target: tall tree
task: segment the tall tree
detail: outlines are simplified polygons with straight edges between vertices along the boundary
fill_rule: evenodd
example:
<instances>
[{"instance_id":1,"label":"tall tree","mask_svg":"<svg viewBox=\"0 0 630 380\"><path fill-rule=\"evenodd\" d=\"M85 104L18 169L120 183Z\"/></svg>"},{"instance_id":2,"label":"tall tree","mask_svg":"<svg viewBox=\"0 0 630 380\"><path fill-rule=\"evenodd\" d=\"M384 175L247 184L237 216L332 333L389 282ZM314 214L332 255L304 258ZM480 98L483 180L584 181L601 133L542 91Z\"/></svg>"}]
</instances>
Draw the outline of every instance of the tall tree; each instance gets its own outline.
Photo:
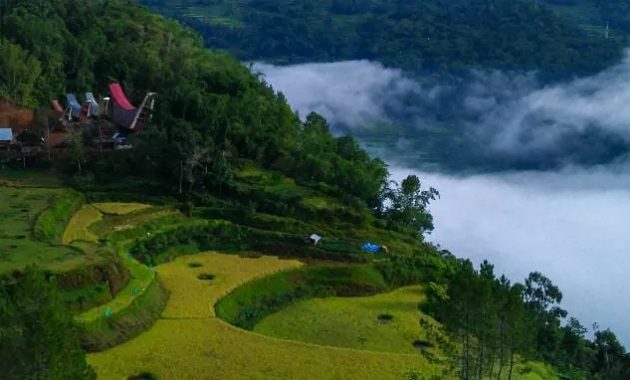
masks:
<instances>
[{"instance_id":1,"label":"tall tree","mask_svg":"<svg viewBox=\"0 0 630 380\"><path fill-rule=\"evenodd\" d=\"M39 60L18 45L6 42L6 41L0 45L0 96L7 97L19 103L26 105L34 105L33 90L42 70Z\"/></svg>"},{"instance_id":2,"label":"tall tree","mask_svg":"<svg viewBox=\"0 0 630 380\"><path fill-rule=\"evenodd\" d=\"M95 379L95 374L85 360L85 355L80 346L78 331L72 316L63 305L60 295L52 281L41 272L31 268L27 268L16 283L3 283L0 289L0 365L3 379L40 379L44 380L87 379Z\"/></svg>"},{"instance_id":3,"label":"tall tree","mask_svg":"<svg viewBox=\"0 0 630 380\"><path fill-rule=\"evenodd\" d=\"M394 182L395 188L389 189L387 197L391 202L391 206L385 211L384 216L388 221L391 228L401 231L408 232L422 239L423 233L434 230L433 219L427 208L430 202L440 196L438 192L434 187L423 191L420 180L416 175L410 175L403 180L399 186Z\"/></svg>"}]
</instances>

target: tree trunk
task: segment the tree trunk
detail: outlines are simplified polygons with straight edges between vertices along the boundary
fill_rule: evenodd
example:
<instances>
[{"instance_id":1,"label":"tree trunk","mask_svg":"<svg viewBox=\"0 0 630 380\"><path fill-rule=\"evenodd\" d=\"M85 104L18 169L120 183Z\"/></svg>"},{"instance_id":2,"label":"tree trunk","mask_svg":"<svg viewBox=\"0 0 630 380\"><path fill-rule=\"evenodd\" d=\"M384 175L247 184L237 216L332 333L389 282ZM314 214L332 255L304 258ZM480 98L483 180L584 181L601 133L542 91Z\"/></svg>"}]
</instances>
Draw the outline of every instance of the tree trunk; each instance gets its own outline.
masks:
<instances>
[{"instance_id":1,"label":"tree trunk","mask_svg":"<svg viewBox=\"0 0 630 380\"><path fill-rule=\"evenodd\" d=\"M511 350L510 355L509 373L508 379L511 380L512 380L514 363L514 352L515 351Z\"/></svg>"},{"instance_id":2,"label":"tree trunk","mask_svg":"<svg viewBox=\"0 0 630 380\"><path fill-rule=\"evenodd\" d=\"M180 159L180 167L179 184L179 194L182 194L183 188L182 190L183 182L183 163Z\"/></svg>"},{"instance_id":3,"label":"tree trunk","mask_svg":"<svg viewBox=\"0 0 630 380\"><path fill-rule=\"evenodd\" d=\"M490 365L489 370L489 376L491 380L493 376L494 367L496 359L494 356L494 354L492 354L491 356L490 354L489 361Z\"/></svg>"},{"instance_id":4,"label":"tree trunk","mask_svg":"<svg viewBox=\"0 0 630 380\"><path fill-rule=\"evenodd\" d=\"M77 164L79 176L82 176L82 168L80 159L77 159Z\"/></svg>"},{"instance_id":5,"label":"tree trunk","mask_svg":"<svg viewBox=\"0 0 630 380\"><path fill-rule=\"evenodd\" d=\"M501 345L500 349L499 358L499 369L497 379L500 380L501 378L502 373L504 365L503 366L505 354L505 345L503 341L501 341L500 345Z\"/></svg>"},{"instance_id":6,"label":"tree trunk","mask_svg":"<svg viewBox=\"0 0 630 380\"><path fill-rule=\"evenodd\" d=\"M480 380L482 379L483 375L483 371L484 351L484 345L482 344L480 344L479 360L478 369L478 373L477 378Z\"/></svg>"},{"instance_id":7,"label":"tree trunk","mask_svg":"<svg viewBox=\"0 0 630 380\"><path fill-rule=\"evenodd\" d=\"M466 336L468 335L464 335L462 343L462 373L461 378L462 380L466 380L466 349L467 351L466 344Z\"/></svg>"}]
</instances>

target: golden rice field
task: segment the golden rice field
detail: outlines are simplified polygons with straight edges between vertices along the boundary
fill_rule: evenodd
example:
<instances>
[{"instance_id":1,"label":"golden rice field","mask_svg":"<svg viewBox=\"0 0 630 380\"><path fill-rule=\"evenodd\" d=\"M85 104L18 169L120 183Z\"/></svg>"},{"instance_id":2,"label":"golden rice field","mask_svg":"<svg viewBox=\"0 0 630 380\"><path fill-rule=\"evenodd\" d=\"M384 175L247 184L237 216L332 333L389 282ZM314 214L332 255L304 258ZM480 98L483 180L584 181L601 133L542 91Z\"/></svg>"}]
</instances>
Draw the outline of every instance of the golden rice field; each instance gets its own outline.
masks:
<instances>
[{"instance_id":1,"label":"golden rice field","mask_svg":"<svg viewBox=\"0 0 630 380\"><path fill-rule=\"evenodd\" d=\"M412 343L417 340L436 345L434 336L427 333L426 329L418 325L421 317L433 326L437 326L436 322L418 310L418 305L424 297L421 286L410 286L397 289L391 292L368 297L343 298L335 297L310 299L292 305L263 319L253 330L262 334L283 338L324 345L379 351L411 353L417 352ZM434 328L434 334L439 334L438 328ZM392 320L385 320L388 315Z\"/></svg>"},{"instance_id":2,"label":"golden rice field","mask_svg":"<svg viewBox=\"0 0 630 380\"><path fill-rule=\"evenodd\" d=\"M159 379L403 379L412 369L429 376L429 365L420 355L363 351L347 348L329 347L269 337L236 328L214 317L214 304L224 295L244 282L279 271L299 267L302 263L292 260L283 260L273 257L250 258L214 253L205 253L182 257L170 263L155 267L171 294L170 299L162 318L147 332L121 345L107 351L89 355L88 360L95 369L101 379L122 379L144 372L154 373ZM212 281L199 280L197 275L206 273L216 276Z\"/></svg>"},{"instance_id":3,"label":"golden rice field","mask_svg":"<svg viewBox=\"0 0 630 380\"><path fill-rule=\"evenodd\" d=\"M214 305L218 300L243 283L283 270L300 267L302 263L295 260L282 260L276 257L266 256L259 258L246 258L235 255L212 253L199 254L181 257L170 263L155 267L171 296L163 314L163 318L206 318L215 317ZM216 277L210 281L204 281L197 278L200 274L210 274Z\"/></svg>"},{"instance_id":4,"label":"golden rice field","mask_svg":"<svg viewBox=\"0 0 630 380\"><path fill-rule=\"evenodd\" d=\"M100 203L94 203L93 206L97 209L103 214L120 215L124 215L151 207L150 205L139 203L130 203L108 202L104 202Z\"/></svg>"},{"instance_id":5,"label":"golden rice field","mask_svg":"<svg viewBox=\"0 0 630 380\"><path fill-rule=\"evenodd\" d=\"M62 243L66 245L78 240L94 242L98 241L98 236L89 231L88 227L95 222L102 220L102 214L98 209L91 205L87 204L82 206L69 221L63 234Z\"/></svg>"},{"instance_id":6,"label":"golden rice field","mask_svg":"<svg viewBox=\"0 0 630 380\"><path fill-rule=\"evenodd\" d=\"M412 344L415 340L437 345L435 339L440 333L437 323L430 317L421 313L418 309L418 304L424 297L421 286L408 286L390 292L367 297L342 298L338 297L319 298L301 301L265 318L255 327L254 331L266 335L328 346L345 347L376 351L405 353L409 354L417 351ZM529 380L558 379L553 370L541 363L533 362L517 363L514 379ZM427 351L439 357L444 355L436 348L428 348ZM388 321L379 320L385 313L393 318ZM428 323L422 326L418 325L420 317ZM433 326L430 333L426 326Z\"/></svg>"}]
</instances>

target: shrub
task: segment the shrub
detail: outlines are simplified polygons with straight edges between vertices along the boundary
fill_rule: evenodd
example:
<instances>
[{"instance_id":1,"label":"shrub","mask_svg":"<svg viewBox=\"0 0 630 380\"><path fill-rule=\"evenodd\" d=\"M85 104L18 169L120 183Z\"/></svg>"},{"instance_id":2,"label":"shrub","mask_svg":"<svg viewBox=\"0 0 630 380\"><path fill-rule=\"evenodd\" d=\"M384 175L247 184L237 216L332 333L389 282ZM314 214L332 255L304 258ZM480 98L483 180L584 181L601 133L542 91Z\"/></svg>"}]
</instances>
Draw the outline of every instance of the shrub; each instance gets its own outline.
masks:
<instances>
[{"instance_id":1,"label":"shrub","mask_svg":"<svg viewBox=\"0 0 630 380\"><path fill-rule=\"evenodd\" d=\"M128 307L108 317L103 317L82 325L81 334L82 345L86 350L91 352L104 350L122 343L134 337L152 326L160 316L166 305L169 296L168 292L157 275L142 295L138 296Z\"/></svg>"},{"instance_id":2,"label":"shrub","mask_svg":"<svg viewBox=\"0 0 630 380\"><path fill-rule=\"evenodd\" d=\"M57 244L61 243L64 231L67 224L71 218L85 202L85 198L82 194L72 190L68 190L57 196L53 197L49 207L38 216L33 227L33 234L35 238L41 241L53 244Z\"/></svg>"}]
</instances>

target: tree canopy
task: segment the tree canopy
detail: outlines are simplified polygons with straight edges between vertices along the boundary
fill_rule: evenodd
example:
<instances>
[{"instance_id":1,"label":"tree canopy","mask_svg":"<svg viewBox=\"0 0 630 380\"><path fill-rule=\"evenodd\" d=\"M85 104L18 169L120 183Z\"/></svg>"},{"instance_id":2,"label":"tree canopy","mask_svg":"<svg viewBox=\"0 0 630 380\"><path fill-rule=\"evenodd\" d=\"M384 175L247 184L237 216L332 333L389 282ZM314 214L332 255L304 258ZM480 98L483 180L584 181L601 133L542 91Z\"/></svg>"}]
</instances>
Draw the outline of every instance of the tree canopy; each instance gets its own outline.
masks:
<instances>
[{"instance_id":1,"label":"tree canopy","mask_svg":"<svg viewBox=\"0 0 630 380\"><path fill-rule=\"evenodd\" d=\"M434 71L449 72L474 68L491 68L525 70L538 70L552 77L589 73L600 70L619 57L626 38L621 34L607 35L603 29L596 32L582 28L579 20L565 17L543 2L526 0L498 0L489 2L484 0L378 0L358 1L352 0L298 1L276 0L247 0L236 3L228 0L141 0L144 4L161 13L174 17L200 31L209 47L227 50L243 59L288 63L356 59L370 59L413 72ZM603 7L627 7L623 0L601 1Z\"/></svg>"},{"instance_id":2,"label":"tree canopy","mask_svg":"<svg viewBox=\"0 0 630 380\"><path fill-rule=\"evenodd\" d=\"M94 379L95 375L85 360L85 356L80 344L78 331L71 313L67 310L55 285L44 273L32 268L27 268L16 283L0 281L0 366L3 378L10 379Z\"/></svg>"},{"instance_id":3,"label":"tree canopy","mask_svg":"<svg viewBox=\"0 0 630 380\"><path fill-rule=\"evenodd\" d=\"M239 160L253 160L268 168L275 169L306 183L324 183L375 208L388 174L383 162L368 156L351 137L332 137L325 119L313 114L302 121L293 112L282 94L276 92L246 66L230 56L205 49L199 36L175 22L167 20L136 4L117 1L28 0L10 3L3 16L6 24L0 54L0 92L21 103L45 105L67 92L83 93L87 90L106 95L110 81L120 81L134 102L138 103L147 91L158 92L158 107L152 126L135 141L137 149L126 155L127 165L116 163L109 166L120 175L129 174L161 180L187 191L206 186L216 178L229 177L230 165ZM15 65L19 61L26 61L26 66Z\"/></svg>"}]
</instances>

